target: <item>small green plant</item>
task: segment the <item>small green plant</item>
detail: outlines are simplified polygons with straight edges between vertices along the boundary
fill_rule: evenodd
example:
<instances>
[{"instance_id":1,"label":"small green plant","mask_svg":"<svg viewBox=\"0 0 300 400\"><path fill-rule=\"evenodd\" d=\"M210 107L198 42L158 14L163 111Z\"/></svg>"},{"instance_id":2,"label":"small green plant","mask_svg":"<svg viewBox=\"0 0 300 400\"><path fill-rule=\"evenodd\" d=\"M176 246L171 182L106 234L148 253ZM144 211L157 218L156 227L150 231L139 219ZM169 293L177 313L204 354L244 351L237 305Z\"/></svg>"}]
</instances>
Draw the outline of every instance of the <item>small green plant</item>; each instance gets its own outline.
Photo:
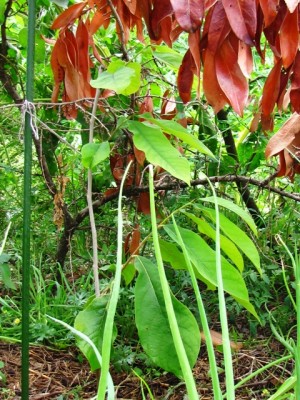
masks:
<instances>
[{"instance_id":1,"label":"small green plant","mask_svg":"<svg viewBox=\"0 0 300 400\"><path fill-rule=\"evenodd\" d=\"M5 376L4 372L1 371L4 367L5 366L4 362L0 360L0 382L0 386L2 386L6 384L6 374Z\"/></svg>"}]
</instances>

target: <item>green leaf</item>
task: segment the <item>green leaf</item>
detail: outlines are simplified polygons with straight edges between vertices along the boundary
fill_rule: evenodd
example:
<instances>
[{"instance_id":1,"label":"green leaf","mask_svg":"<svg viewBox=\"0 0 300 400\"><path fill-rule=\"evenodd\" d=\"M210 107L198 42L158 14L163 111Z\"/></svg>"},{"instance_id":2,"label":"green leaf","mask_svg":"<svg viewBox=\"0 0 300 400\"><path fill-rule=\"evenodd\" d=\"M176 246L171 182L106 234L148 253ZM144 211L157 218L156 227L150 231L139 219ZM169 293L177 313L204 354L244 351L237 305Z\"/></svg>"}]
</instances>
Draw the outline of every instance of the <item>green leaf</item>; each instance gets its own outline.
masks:
<instances>
[{"instance_id":1,"label":"green leaf","mask_svg":"<svg viewBox=\"0 0 300 400\"><path fill-rule=\"evenodd\" d=\"M82 159L82 163L84 167L89 168L93 168L104 160L109 157L110 151L110 147L109 142L104 142L100 143L88 143L83 146L81 151Z\"/></svg>"},{"instance_id":2,"label":"green leaf","mask_svg":"<svg viewBox=\"0 0 300 400\"><path fill-rule=\"evenodd\" d=\"M107 306L110 296L107 295L99 297L90 299L86 306L84 310L80 312L75 319L74 328L88 336L92 341L95 345L98 350L101 351L102 347L104 327L107 314ZM81 339L77 339L78 346L85 356L89 362L91 367L91 370L94 371L100 368L99 363L93 350L88 343ZM115 335L116 337L116 330Z\"/></svg>"},{"instance_id":3,"label":"green leaf","mask_svg":"<svg viewBox=\"0 0 300 400\"><path fill-rule=\"evenodd\" d=\"M153 56L159 60L160 61L170 66L175 69L179 69L180 65L181 65L183 56L179 53L172 49L166 46L156 46L154 51L153 52Z\"/></svg>"},{"instance_id":4,"label":"green leaf","mask_svg":"<svg viewBox=\"0 0 300 400\"><path fill-rule=\"evenodd\" d=\"M126 286L130 284L134 278L136 273L136 270L133 264L129 263L122 271L122 277L124 278Z\"/></svg>"},{"instance_id":5,"label":"green leaf","mask_svg":"<svg viewBox=\"0 0 300 400\"><path fill-rule=\"evenodd\" d=\"M240 252L234 243L224 235L220 235L220 245L221 249L230 259L236 266L242 272L244 268L244 263L243 258ZM215 241L216 235L215 229L209 224L204 220L195 216L195 215L190 213L184 212L184 214L197 224L199 232L207 236Z\"/></svg>"},{"instance_id":6,"label":"green leaf","mask_svg":"<svg viewBox=\"0 0 300 400\"><path fill-rule=\"evenodd\" d=\"M252 231L257 237L257 228L254 221L249 213L231 201L218 197L217 198L218 205L228 209L232 211L244 220ZM201 201L205 202L209 202L213 204L215 204L215 202L214 197L210 197L202 198Z\"/></svg>"},{"instance_id":7,"label":"green leaf","mask_svg":"<svg viewBox=\"0 0 300 400\"><path fill-rule=\"evenodd\" d=\"M177 377L182 377L182 374L173 341L165 307L162 290L156 266L149 260L143 257L136 257L135 265L139 273L136 283L135 290L135 311L136 323L140 340L145 351L153 361L157 365L165 370L174 373ZM191 366L195 365L200 349L200 333L198 325L194 317L190 311L172 295L172 301L184 346Z\"/></svg>"},{"instance_id":8,"label":"green leaf","mask_svg":"<svg viewBox=\"0 0 300 400\"><path fill-rule=\"evenodd\" d=\"M0 24L1 26L4 22L4 14L6 6L6 0L0 0Z\"/></svg>"},{"instance_id":9,"label":"green leaf","mask_svg":"<svg viewBox=\"0 0 300 400\"><path fill-rule=\"evenodd\" d=\"M46 53L45 42L41 37L41 33L37 30L35 33L35 61L38 63L44 63ZM28 28L26 27L19 32L19 42L23 48L27 49L28 43L27 44L28 37L27 39L28 33Z\"/></svg>"},{"instance_id":10,"label":"green leaf","mask_svg":"<svg viewBox=\"0 0 300 400\"><path fill-rule=\"evenodd\" d=\"M16 287L14 283L11 279L11 277L10 268L8 264L0 264L0 279L3 283L5 287L11 289L16 290Z\"/></svg>"},{"instance_id":11,"label":"green leaf","mask_svg":"<svg viewBox=\"0 0 300 400\"><path fill-rule=\"evenodd\" d=\"M170 263L171 266L176 270L188 270L184 257L183 253L180 251L176 245L170 242L168 242L160 238L159 243L162 257L164 261ZM214 290L217 286L211 284L211 282L207 281L198 271L196 268L194 268L195 276L200 280L206 284L208 289L210 290Z\"/></svg>"},{"instance_id":12,"label":"green leaf","mask_svg":"<svg viewBox=\"0 0 300 400\"><path fill-rule=\"evenodd\" d=\"M161 167L175 177L182 180L190 185L190 166L188 161L180 154L178 150L173 147L169 141L158 127L150 126L144 123L133 121L128 121L128 129L134 134L133 139L134 145L140 150L144 151L145 154L148 161L153 164Z\"/></svg>"},{"instance_id":13,"label":"green leaf","mask_svg":"<svg viewBox=\"0 0 300 400\"><path fill-rule=\"evenodd\" d=\"M180 139L184 143L188 144L194 149L198 150L199 152L207 155L215 159L215 157L211 151L198 139L193 135L187 131L184 127L175 121L167 120L155 119L151 117L147 117L147 114L142 116L150 122L160 127L164 132L172 135Z\"/></svg>"},{"instance_id":14,"label":"green leaf","mask_svg":"<svg viewBox=\"0 0 300 400\"><path fill-rule=\"evenodd\" d=\"M242 252L246 255L256 268L260 274L262 273L260 265L260 257L255 245L252 240L248 237L246 233L222 214L220 214L220 227L224 234L231 240L235 243L237 247L239 247ZM201 207L201 210L207 215L215 222L215 210L209 208Z\"/></svg>"},{"instance_id":15,"label":"green leaf","mask_svg":"<svg viewBox=\"0 0 300 400\"><path fill-rule=\"evenodd\" d=\"M126 64L126 63L120 60L118 60L110 63L110 64L106 71L99 73L98 78L90 82L91 86L97 88L109 89L114 91L118 94L129 95L136 92L140 88L141 80L141 66L139 63L131 62Z\"/></svg>"},{"instance_id":16,"label":"green leaf","mask_svg":"<svg viewBox=\"0 0 300 400\"><path fill-rule=\"evenodd\" d=\"M216 264L216 255L214 250L196 233L180 227L180 233L189 255L191 261L202 276L213 285L217 287ZM222 267L222 273L224 290L231 295L251 313L257 318L258 317L254 308L250 302L246 286L242 276L238 270L234 267L223 257L221 257ZM168 235L178 244L178 239L173 226L167 224L164 228Z\"/></svg>"},{"instance_id":17,"label":"green leaf","mask_svg":"<svg viewBox=\"0 0 300 400\"><path fill-rule=\"evenodd\" d=\"M64 8L67 8L69 3L69 0L50 0L51 2L56 4Z\"/></svg>"}]
</instances>

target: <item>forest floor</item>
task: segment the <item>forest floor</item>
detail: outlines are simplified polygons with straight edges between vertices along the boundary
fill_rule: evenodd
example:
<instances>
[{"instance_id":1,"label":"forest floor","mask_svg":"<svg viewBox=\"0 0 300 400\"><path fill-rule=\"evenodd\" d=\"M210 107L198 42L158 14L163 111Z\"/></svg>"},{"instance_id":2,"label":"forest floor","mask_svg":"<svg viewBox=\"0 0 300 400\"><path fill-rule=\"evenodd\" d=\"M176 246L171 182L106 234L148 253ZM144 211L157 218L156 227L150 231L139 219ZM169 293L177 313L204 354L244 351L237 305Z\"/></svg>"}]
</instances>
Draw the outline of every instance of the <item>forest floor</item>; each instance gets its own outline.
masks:
<instances>
[{"instance_id":1,"label":"forest floor","mask_svg":"<svg viewBox=\"0 0 300 400\"><path fill-rule=\"evenodd\" d=\"M79 361L78 351L72 348L67 351L57 350L42 346L30 346L30 400L53 399L57 400L78 399L90 399L96 395L97 385L96 375L90 372L89 366L86 361ZM233 363L236 383L252 372L281 357L284 351L279 343L265 339L258 341L244 348L233 354ZM268 399L275 389L289 377L293 370L293 362L289 361L284 364L273 367L258 375L236 391L236 400L258 400ZM21 350L19 345L0 342L0 359L5 365L0 370L6 377L6 383L0 382L0 400L21 400L20 384L21 380ZM152 378L148 376L144 378L151 390L154 399L173 400L187 400L185 385L173 375L168 373L163 373L158 377ZM150 399L146 387L142 385L141 380L132 373L116 373L112 372L116 393L116 399L123 400L135 400ZM201 400L213 400L207 356L204 343L202 345L198 361L194 369L194 374ZM223 386L224 374L222 367L223 355L216 351L218 363L220 367L220 379ZM142 391L143 386L144 397Z\"/></svg>"}]
</instances>

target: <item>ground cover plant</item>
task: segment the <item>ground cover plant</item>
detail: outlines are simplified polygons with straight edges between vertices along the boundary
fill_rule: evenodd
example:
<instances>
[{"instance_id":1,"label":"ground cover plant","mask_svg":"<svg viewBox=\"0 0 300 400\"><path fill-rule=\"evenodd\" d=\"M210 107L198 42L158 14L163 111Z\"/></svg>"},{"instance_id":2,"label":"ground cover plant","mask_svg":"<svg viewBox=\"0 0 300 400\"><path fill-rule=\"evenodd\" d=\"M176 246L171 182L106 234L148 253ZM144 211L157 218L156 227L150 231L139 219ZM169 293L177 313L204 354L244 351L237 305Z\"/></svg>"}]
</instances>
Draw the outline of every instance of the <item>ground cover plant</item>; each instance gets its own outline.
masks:
<instances>
[{"instance_id":1,"label":"ground cover plant","mask_svg":"<svg viewBox=\"0 0 300 400\"><path fill-rule=\"evenodd\" d=\"M97 373L92 391L84 373L84 389L65 376L66 388L50 382L27 394L26 379L37 367L33 364L27 365L23 350L22 388L13 381L9 366L15 361L0 353L0 388L2 398L43 398L121 398L119 376L125 371L131 382L139 383L126 398L268 398L273 399L298 398L300 392L298 340L300 334L299 311L298 209L299 135L299 7L296 1L161 1L93 0L79 2L40 0L29 2L7 0L0 3L1 44L0 55L1 104L0 108L1 174L0 178L2 242L0 250L0 339L18 357L18 343L26 341L55 349L54 354L71 348L85 372L88 368ZM265 340L267 360L244 371L235 368L235 362L258 348L260 340ZM210 368L208 386L200 370L205 365ZM43 347L31 349L31 355L42 355ZM157 391L153 382L157 376L162 385ZM31 140L33 149L32 168L25 162L31 159ZM26 245L30 251L29 259L24 252ZM25 153L23 147L25 125Z\"/></svg>"}]
</instances>

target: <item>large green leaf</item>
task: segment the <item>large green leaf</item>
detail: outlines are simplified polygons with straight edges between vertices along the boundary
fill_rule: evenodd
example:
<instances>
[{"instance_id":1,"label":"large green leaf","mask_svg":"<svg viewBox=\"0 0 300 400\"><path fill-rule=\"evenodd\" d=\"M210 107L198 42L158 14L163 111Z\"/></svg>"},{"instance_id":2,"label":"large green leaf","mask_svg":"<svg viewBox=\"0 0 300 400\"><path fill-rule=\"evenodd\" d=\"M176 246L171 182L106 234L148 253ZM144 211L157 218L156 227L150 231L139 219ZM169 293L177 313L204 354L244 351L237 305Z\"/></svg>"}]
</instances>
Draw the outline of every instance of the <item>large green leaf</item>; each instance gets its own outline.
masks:
<instances>
[{"instance_id":1,"label":"large green leaf","mask_svg":"<svg viewBox=\"0 0 300 400\"><path fill-rule=\"evenodd\" d=\"M100 352L102 347L104 327L107 314L107 304L109 300L110 296L107 295L96 298L93 298L87 305L83 311L79 312L75 320L74 327L79 331L83 333L89 337L95 345ZM93 350L88 343L81 339L78 339L77 342L80 349L88 360L90 364L92 372L100 368L100 366Z\"/></svg>"},{"instance_id":2,"label":"large green leaf","mask_svg":"<svg viewBox=\"0 0 300 400\"><path fill-rule=\"evenodd\" d=\"M157 365L165 370L174 373L177 377L182 377L182 373L175 349L167 315L161 285L159 279L157 268L151 261L143 257L137 257L135 264L139 274L136 282L135 291L135 315L138 332L141 343L145 351L149 356ZM200 333L198 325L194 317L190 311L172 295L172 300L175 313L185 349L191 366L195 365L200 349Z\"/></svg>"},{"instance_id":3,"label":"large green leaf","mask_svg":"<svg viewBox=\"0 0 300 400\"><path fill-rule=\"evenodd\" d=\"M230 259L236 266L242 272L244 268L244 261L242 256L240 252L234 243L224 235L220 235L220 245L221 249ZM202 219L197 217L193 214L185 212L183 213L197 224L199 232L205 235L214 240L215 240L216 236L216 232L214 228L206 221Z\"/></svg>"},{"instance_id":4,"label":"large green leaf","mask_svg":"<svg viewBox=\"0 0 300 400\"><path fill-rule=\"evenodd\" d=\"M214 159L215 157L213 154L200 140L190 133L181 125L175 121L169 120L155 119L151 117L150 118L147 114L142 116L153 124L159 126L164 132L172 135L180 139L184 143L188 144L194 149L198 150L199 152L207 155Z\"/></svg>"},{"instance_id":5,"label":"large green leaf","mask_svg":"<svg viewBox=\"0 0 300 400\"><path fill-rule=\"evenodd\" d=\"M182 253L174 243L168 242L160 238L159 242L162 258L164 261L169 263L174 269L179 270L188 270L183 253ZM196 278L200 280L206 284L209 290L213 290L217 287L203 277L195 267L194 269Z\"/></svg>"},{"instance_id":6,"label":"large green leaf","mask_svg":"<svg viewBox=\"0 0 300 400\"><path fill-rule=\"evenodd\" d=\"M141 81L141 64L133 62L127 63L120 60L118 60L110 63L106 71L99 73L97 79L91 81L90 83L92 87L109 89L114 91L118 94L129 95L135 93L139 89Z\"/></svg>"},{"instance_id":7,"label":"large green leaf","mask_svg":"<svg viewBox=\"0 0 300 400\"><path fill-rule=\"evenodd\" d=\"M220 214L220 227L224 234L234 242L240 249L249 259L254 265L260 274L262 274L260 264L260 257L255 245L252 240L248 237L246 233L235 224L222 214ZM209 208L201 207L201 209L207 215L215 222L215 210Z\"/></svg>"},{"instance_id":8,"label":"large green leaf","mask_svg":"<svg viewBox=\"0 0 300 400\"><path fill-rule=\"evenodd\" d=\"M217 198L218 205L228 209L232 211L243 219L247 224L256 236L257 236L257 228L253 219L249 213L231 201L218 197ZM202 198L201 201L205 202L209 202L215 204L215 199L212 195L211 197Z\"/></svg>"},{"instance_id":9,"label":"large green leaf","mask_svg":"<svg viewBox=\"0 0 300 400\"><path fill-rule=\"evenodd\" d=\"M149 124L135 121L128 121L128 129L134 134L133 138L134 144L138 149L144 151L145 154L148 161L153 164L161 167L175 177L184 181L190 185L190 166L188 161L180 154L178 150L174 148L162 132L160 128L148 125Z\"/></svg>"},{"instance_id":10,"label":"large green leaf","mask_svg":"<svg viewBox=\"0 0 300 400\"><path fill-rule=\"evenodd\" d=\"M201 275L215 286L217 286L216 263L216 252L197 234L189 230L183 228L179 228L182 239L185 245L191 261ZM238 270L234 267L223 257L221 258L222 268L222 274L224 290L231 295L250 312L256 317L258 318L255 310L249 300L248 292L242 276ZM167 224L164 228L170 237L178 244L178 239L173 226Z\"/></svg>"},{"instance_id":11,"label":"large green leaf","mask_svg":"<svg viewBox=\"0 0 300 400\"><path fill-rule=\"evenodd\" d=\"M83 146L81 151L82 159L82 163L84 167L89 168L93 168L108 157L110 153L110 146L108 142L103 142L101 143L88 143Z\"/></svg>"}]
</instances>

